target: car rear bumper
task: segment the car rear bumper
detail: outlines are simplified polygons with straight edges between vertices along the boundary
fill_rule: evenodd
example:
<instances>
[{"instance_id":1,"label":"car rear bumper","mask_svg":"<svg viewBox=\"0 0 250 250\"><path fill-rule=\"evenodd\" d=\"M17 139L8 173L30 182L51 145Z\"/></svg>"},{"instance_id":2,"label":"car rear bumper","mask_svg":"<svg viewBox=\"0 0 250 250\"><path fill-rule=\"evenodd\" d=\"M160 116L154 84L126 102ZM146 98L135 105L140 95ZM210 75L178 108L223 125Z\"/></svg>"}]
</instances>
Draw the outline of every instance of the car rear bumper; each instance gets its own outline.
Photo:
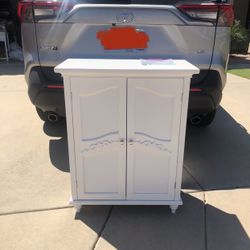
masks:
<instances>
[{"instance_id":1,"label":"car rear bumper","mask_svg":"<svg viewBox=\"0 0 250 250\"><path fill-rule=\"evenodd\" d=\"M189 101L188 112L188 116L190 117L194 115L201 115L212 111L218 108L220 104L222 97L222 92L224 84L220 76L219 72L210 70L211 71L208 71L206 76L203 78L201 82L195 82L195 78L191 81L191 85Z\"/></svg>"},{"instance_id":2,"label":"car rear bumper","mask_svg":"<svg viewBox=\"0 0 250 250\"><path fill-rule=\"evenodd\" d=\"M43 73L41 69L41 67L34 67L30 72L29 76L27 77L26 77L28 84L28 94L31 101L35 106L39 108L43 111L52 111L63 117L65 116L65 112L64 93L63 89L53 88L48 87L52 85L55 86L63 86L63 82L61 81L51 81L51 79L47 79Z\"/></svg>"},{"instance_id":3,"label":"car rear bumper","mask_svg":"<svg viewBox=\"0 0 250 250\"><path fill-rule=\"evenodd\" d=\"M214 110L218 107L214 102L214 100L210 94L204 91L203 93L194 93L190 92L189 102L188 111L188 117L191 117L197 115L202 115L206 113L208 113Z\"/></svg>"},{"instance_id":4,"label":"car rear bumper","mask_svg":"<svg viewBox=\"0 0 250 250\"><path fill-rule=\"evenodd\" d=\"M194 77L191 82L191 88L189 102L188 112L188 116L198 115L210 112L214 110L219 106L222 96L222 83L220 75L217 71L207 71L205 75L203 71L202 80L199 76L199 79ZM48 87L52 85L57 86L61 86L63 85L62 81L51 81L51 79L47 79L44 75L40 67L34 67L30 74L28 78L28 92L31 102L42 110L45 111L51 111L55 112L59 115L64 117L65 113L64 92L62 88L54 88ZM195 89L196 91L192 93L192 89Z\"/></svg>"},{"instance_id":5,"label":"car rear bumper","mask_svg":"<svg viewBox=\"0 0 250 250\"><path fill-rule=\"evenodd\" d=\"M44 111L52 111L56 113L61 116L65 117L65 109L64 96L64 92L62 89L58 90L57 89L55 90L49 89L45 87L38 89L35 90L38 94L34 95L34 87L31 85L28 92L31 100L34 105Z\"/></svg>"},{"instance_id":6,"label":"car rear bumper","mask_svg":"<svg viewBox=\"0 0 250 250\"><path fill-rule=\"evenodd\" d=\"M34 92L29 90L29 95L31 100L34 105L38 107L44 111L52 111L56 113L61 116L65 117L64 91L62 90L54 90L43 88L45 89L40 89L38 94L37 94L36 98L33 98L32 94L30 94L30 92ZM190 117L199 114L203 114L211 111L217 108L212 97L209 93L205 93L205 91L202 93L190 93L188 111L188 116ZM30 88L33 89L33 87Z\"/></svg>"}]
</instances>

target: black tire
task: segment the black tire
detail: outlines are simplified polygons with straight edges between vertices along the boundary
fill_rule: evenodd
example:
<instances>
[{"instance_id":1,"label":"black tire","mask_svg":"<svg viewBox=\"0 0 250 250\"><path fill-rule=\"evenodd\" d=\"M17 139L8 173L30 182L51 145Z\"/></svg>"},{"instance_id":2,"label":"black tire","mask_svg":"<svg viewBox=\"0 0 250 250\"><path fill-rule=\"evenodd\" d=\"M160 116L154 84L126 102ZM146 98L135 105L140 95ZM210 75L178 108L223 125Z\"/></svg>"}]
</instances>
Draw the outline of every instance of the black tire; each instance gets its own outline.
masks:
<instances>
[{"instance_id":1,"label":"black tire","mask_svg":"<svg viewBox=\"0 0 250 250\"><path fill-rule=\"evenodd\" d=\"M52 123L57 123L61 121L62 119L61 117L57 115L57 120L53 121L50 121L48 118L48 113L57 114L53 112L45 112L40 109L41 108L36 107L36 110L38 115L42 121Z\"/></svg>"},{"instance_id":2,"label":"black tire","mask_svg":"<svg viewBox=\"0 0 250 250\"><path fill-rule=\"evenodd\" d=\"M190 120L189 118L189 122L192 126L201 127L206 127L210 125L212 124L210 123L212 123L214 119L216 114L216 110L213 110L213 111L203 114L199 116L201 119L201 121L199 123L195 124L190 121Z\"/></svg>"}]
</instances>

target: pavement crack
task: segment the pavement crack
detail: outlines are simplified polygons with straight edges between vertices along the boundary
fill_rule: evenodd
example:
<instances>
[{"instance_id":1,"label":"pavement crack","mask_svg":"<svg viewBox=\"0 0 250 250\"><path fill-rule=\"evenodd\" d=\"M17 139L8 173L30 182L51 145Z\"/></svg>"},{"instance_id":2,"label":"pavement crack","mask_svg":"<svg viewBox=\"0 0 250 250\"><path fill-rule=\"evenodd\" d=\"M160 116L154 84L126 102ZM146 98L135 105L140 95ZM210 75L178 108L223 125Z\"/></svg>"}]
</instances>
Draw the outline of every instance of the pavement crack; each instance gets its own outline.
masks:
<instances>
[{"instance_id":1,"label":"pavement crack","mask_svg":"<svg viewBox=\"0 0 250 250\"><path fill-rule=\"evenodd\" d=\"M245 189L250 189L250 186L248 185L243 185L241 186L237 185L239 186L227 187L223 187L213 188L209 188L203 191L211 192L209 191L225 191L229 190L230 192L230 190Z\"/></svg>"},{"instance_id":2,"label":"pavement crack","mask_svg":"<svg viewBox=\"0 0 250 250\"><path fill-rule=\"evenodd\" d=\"M94 241L93 250L96 249L97 244L107 224L111 216L114 206L111 206L111 207L109 211L105 221L104 221L103 225L100 230L98 234L98 236L95 242Z\"/></svg>"},{"instance_id":3,"label":"pavement crack","mask_svg":"<svg viewBox=\"0 0 250 250\"><path fill-rule=\"evenodd\" d=\"M189 168L185 165L183 165L183 167L191 177L194 181L199 187L202 191L206 191L205 190L203 187L196 179L188 169Z\"/></svg>"},{"instance_id":4,"label":"pavement crack","mask_svg":"<svg viewBox=\"0 0 250 250\"><path fill-rule=\"evenodd\" d=\"M72 208L73 206L71 205L66 206L54 207L49 208L39 209L25 210L21 210L9 212L0 213L0 217L1 216L13 215L18 214L30 213L41 212L54 210L65 209Z\"/></svg>"},{"instance_id":5,"label":"pavement crack","mask_svg":"<svg viewBox=\"0 0 250 250\"><path fill-rule=\"evenodd\" d=\"M208 246L207 233L207 205L208 204L204 203L204 238L205 250L208 250Z\"/></svg>"}]
</instances>

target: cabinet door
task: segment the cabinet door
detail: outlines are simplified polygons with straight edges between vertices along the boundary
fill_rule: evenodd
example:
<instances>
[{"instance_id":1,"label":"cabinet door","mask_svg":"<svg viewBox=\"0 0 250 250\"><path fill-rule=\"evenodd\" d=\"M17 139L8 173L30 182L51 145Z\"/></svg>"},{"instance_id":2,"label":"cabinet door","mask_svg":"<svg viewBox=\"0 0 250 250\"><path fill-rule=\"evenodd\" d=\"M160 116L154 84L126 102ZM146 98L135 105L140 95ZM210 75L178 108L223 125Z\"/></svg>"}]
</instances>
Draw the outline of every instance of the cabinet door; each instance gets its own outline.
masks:
<instances>
[{"instance_id":1,"label":"cabinet door","mask_svg":"<svg viewBox=\"0 0 250 250\"><path fill-rule=\"evenodd\" d=\"M174 199L174 189L176 174L177 158L179 131L179 126L181 114L181 108L183 85L183 79L128 79L128 90L127 131L128 140L127 157L127 199L150 200L169 200Z\"/></svg>"},{"instance_id":2,"label":"cabinet door","mask_svg":"<svg viewBox=\"0 0 250 250\"><path fill-rule=\"evenodd\" d=\"M126 143L125 144L126 128L126 79L104 78L81 78L73 77L71 81L72 103L73 101L72 111L74 132L77 190L78 199L125 199Z\"/></svg>"}]
</instances>

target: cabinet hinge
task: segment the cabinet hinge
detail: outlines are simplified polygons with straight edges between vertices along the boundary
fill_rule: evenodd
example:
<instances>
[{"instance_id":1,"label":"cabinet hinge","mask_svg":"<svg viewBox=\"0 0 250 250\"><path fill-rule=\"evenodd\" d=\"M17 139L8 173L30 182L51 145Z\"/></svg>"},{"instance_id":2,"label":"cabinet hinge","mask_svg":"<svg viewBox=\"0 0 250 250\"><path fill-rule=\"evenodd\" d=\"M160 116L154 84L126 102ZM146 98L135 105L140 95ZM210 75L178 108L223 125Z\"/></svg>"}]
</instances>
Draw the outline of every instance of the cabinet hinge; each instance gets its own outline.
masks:
<instances>
[{"instance_id":1,"label":"cabinet hinge","mask_svg":"<svg viewBox=\"0 0 250 250\"><path fill-rule=\"evenodd\" d=\"M174 188L176 189L176 181L174 184Z\"/></svg>"}]
</instances>

